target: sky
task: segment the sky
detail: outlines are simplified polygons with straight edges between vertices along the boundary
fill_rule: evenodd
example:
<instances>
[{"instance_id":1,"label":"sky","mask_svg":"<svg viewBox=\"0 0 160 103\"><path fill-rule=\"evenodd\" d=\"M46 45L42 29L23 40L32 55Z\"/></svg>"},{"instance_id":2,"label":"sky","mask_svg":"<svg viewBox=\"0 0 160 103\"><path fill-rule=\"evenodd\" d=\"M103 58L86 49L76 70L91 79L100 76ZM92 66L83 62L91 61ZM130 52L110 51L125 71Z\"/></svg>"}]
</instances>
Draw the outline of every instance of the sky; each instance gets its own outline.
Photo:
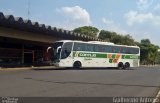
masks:
<instances>
[{"instance_id":1,"label":"sky","mask_svg":"<svg viewBox=\"0 0 160 103\"><path fill-rule=\"evenodd\" d=\"M140 41L142 39L150 39L151 42L155 44L160 46L160 0L0 0L0 12L2 12L6 15L10 15L11 14L15 16L16 17L22 17L25 19L29 19L33 21L36 21L42 24L49 25L55 27L62 28L68 30L72 30L75 28L83 26L92 26L96 27L100 30L106 30L116 32L123 35L130 34L136 41Z\"/></svg>"}]
</instances>

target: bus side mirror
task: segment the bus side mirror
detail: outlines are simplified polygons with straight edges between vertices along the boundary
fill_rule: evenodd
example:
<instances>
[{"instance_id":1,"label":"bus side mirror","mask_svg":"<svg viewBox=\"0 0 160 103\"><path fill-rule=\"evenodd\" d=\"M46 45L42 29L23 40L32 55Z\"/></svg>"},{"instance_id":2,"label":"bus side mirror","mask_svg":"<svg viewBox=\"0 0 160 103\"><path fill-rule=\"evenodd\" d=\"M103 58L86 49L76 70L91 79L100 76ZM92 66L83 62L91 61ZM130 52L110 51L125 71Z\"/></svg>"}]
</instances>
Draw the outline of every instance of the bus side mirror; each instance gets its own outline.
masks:
<instances>
[{"instance_id":1,"label":"bus side mirror","mask_svg":"<svg viewBox=\"0 0 160 103\"><path fill-rule=\"evenodd\" d=\"M62 47L60 46L58 47L57 48L57 53L59 53Z\"/></svg>"},{"instance_id":2,"label":"bus side mirror","mask_svg":"<svg viewBox=\"0 0 160 103\"><path fill-rule=\"evenodd\" d=\"M47 50L47 54L48 52L52 47L48 47Z\"/></svg>"}]
</instances>

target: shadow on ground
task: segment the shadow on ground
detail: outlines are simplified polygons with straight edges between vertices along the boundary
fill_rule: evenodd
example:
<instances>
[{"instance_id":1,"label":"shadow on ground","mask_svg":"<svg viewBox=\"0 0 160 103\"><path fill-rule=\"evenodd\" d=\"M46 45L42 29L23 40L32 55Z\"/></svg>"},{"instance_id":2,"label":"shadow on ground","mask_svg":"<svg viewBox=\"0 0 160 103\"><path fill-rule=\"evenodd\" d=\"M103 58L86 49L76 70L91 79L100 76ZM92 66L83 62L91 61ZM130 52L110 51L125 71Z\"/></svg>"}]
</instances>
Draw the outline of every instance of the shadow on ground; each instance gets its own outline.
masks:
<instances>
[{"instance_id":1,"label":"shadow on ground","mask_svg":"<svg viewBox=\"0 0 160 103\"><path fill-rule=\"evenodd\" d=\"M148 87L157 88L158 87L159 89L159 86L153 85L147 85L133 84L125 84L111 83L106 83L92 82L85 82L71 81L55 81L45 80L39 79L29 78L25 78L23 79L36 81L43 82L53 83L60 84L75 84L79 85L77 84L86 85L97 85L112 86L126 86L141 87Z\"/></svg>"},{"instance_id":2,"label":"shadow on ground","mask_svg":"<svg viewBox=\"0 0 160 103\"><path fill-rule=\"evenodd\" d=\"M124 69L110 68L78 68L80 69L72 68L34 68L31 70L38 70L36 71L41 70L81 70L79 71L86 70L124 70ZM136 68L131 68L129 69L125 69L128 70L136 70Z\"/></svg>"}]
</instances>

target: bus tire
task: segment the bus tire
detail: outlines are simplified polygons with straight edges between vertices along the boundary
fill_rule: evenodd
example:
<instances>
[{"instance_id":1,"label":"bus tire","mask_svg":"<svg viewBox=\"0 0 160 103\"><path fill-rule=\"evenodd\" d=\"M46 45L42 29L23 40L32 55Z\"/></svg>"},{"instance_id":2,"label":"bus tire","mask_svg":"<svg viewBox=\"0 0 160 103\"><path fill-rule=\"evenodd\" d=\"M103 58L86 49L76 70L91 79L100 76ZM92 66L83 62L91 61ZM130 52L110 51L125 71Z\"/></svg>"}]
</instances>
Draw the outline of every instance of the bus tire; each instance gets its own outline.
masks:
<instances>
[{"instance_id":1,"label":"bus tire","mask_svg":"<svg viewBox=\"0 0 160 103\"><path fill-rule=\"evenodd\" d=\"M78 69L82 67L80 66L82 66L80 61L75 61L73 65L73 68Z\"/></svg>"},{"instance_id":2,"label":"bus tire","mask_svg":"<svg viewBox=\"0 0 160 103\"><path fill-rule=\"evenodd\" d=\"M126 62L124 66L124 69L129 69L130 67L130 63L128 62Z\"/></svg>"},{"instance_id":3,"label":"bus tire","mask_svg":"<svg viewBox=\"0 0 160 103\"><path fill-rule=\"evenodd\" d=\"M118 69L123 69L124 67L123 63L121 62L119 62L118 65Z\"/></svg>"}]
</instances>

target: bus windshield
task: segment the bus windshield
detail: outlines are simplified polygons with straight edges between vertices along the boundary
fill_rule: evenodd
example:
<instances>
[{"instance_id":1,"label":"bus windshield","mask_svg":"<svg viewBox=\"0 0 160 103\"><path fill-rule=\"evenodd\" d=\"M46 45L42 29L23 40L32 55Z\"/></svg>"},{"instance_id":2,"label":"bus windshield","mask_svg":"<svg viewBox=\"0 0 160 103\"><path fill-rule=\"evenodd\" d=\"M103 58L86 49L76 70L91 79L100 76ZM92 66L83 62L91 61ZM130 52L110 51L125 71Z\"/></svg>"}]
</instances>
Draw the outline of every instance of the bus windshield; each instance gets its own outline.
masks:
<instances>
[{"instance_id":1,"label":"bus windshield","mask_svg":"<svg viewBox=\"0 0 160 103\"><path fill-rule=\"evenodd\" d=\"M71 53L72 49L72 44L74 43L70 42L65 42L67 43L64 43L62 48L61 55L61 59L64 59L68 57Z\"/></svg>"},{"instance_id":2,"label":"bus windshield","mask_svg":"<svg viewBox=\"0 0 160 103\"><path fill-rule=\"evenodd\" d=\"M52 54L51 52L52 57L51 60L54 62L58 61L60 58L60 54L63 43L64 42L57 42L53 44L52 47Z\"/></svg>"}]
</instances>

